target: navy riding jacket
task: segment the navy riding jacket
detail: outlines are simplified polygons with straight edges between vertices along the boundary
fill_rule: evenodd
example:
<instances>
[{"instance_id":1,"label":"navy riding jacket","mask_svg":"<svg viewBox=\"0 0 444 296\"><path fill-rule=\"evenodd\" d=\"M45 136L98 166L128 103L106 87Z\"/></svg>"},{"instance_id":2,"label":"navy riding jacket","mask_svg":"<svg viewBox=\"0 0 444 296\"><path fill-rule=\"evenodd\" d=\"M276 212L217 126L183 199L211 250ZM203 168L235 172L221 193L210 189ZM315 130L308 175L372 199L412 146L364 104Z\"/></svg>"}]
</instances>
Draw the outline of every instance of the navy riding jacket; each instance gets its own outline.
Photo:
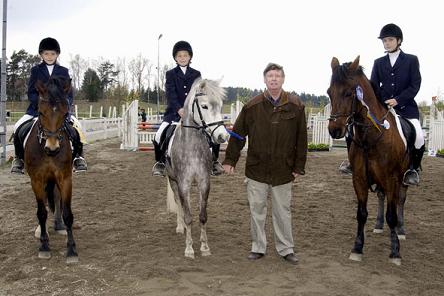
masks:
<instances>
[{"instance_id":1,"label":"navy riding jacket","mask_svg":"<svg viewBox=\"0 0 444 296\"><path fill-rule=\"evenodd\" d=\"M166 81L165 86L166 90L167 102L168 104L164 115L163 120L170 123L173 121L180 121L180 116L177 111L184 106L184 103L190 89L195 80L201 76L200 72L188 66L185 75L181 70L180 66L178 66L166 72Z\"/></svg>"},{"instance_id":2,"label":"navy riding jacket","mask_svg":"<svg viewBox=\"0 0 444 296\"><path fill-rule=\"evenodd\" d=\"M398 104L394 108L396 112L404 117L412 119L413 118L419 119L419 112L415 97L420 88L421 82L421 77L418 58L415 55L405 54L402 50L392 68L388 54L375 60L374 63L371 75L371 80L375 87L381 101L385 105L384 101L393 98L397 100Z\"/></svg>"},{"instance_id":3,"label":"navy riding jacket","mask_svg":"<svg viewBox=\"0 0 444 296\"><path fill-rule=\"evenodd\" d=\"M38 116L38 106L39 94L36 88L36 82L39 80L44 83L47 83L50 77L46 64L43 62L31 68L31 75L28 84L28 100L31 101L26 113L32 116ZM51 76L59 76L64 77L70 80L68 69L55 63ZM69 106L71 107L73 103L73 94L72 89L68 95Z\"/></svg>"}]
</instances>

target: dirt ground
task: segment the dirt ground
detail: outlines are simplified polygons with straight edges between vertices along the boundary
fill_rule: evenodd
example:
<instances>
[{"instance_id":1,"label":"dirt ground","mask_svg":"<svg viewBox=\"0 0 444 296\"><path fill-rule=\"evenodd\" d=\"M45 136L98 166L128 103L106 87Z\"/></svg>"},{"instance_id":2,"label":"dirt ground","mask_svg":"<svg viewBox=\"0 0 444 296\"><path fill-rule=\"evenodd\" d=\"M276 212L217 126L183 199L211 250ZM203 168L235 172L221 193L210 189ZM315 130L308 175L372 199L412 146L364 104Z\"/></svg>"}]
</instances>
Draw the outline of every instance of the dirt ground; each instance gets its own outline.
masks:
<instances>
[{"instance_id":1,"label":"dirt ground","mask_svg":"<svg viewBox=\"0 0 444 296\"><path fill-rule=\"evenodd\" d=\"M9 295L444 295L444 188L444 158L426 157L423 163L424 170L420 187L409 190L405 213L407 240L401 242L402 266L396 266L388 262L389 248L388 234L374 234L372 230L376 213L376 197L372 194L369 201L369 216L366 228L366 239L363 262L357 263L348 259L356 230L355 212L356 204L350 177L338 174L337 167L345 157L345 150L309 153L305 177L301 177L294 186L293 213L293 229L297 254L300 259L298 266L293 266L280 259L274 248L269 214L267 228L269 245L267 256L256 262L249 262L246 257L250 249L249 214L243 171L245 157L239 163L236 175L213 177L208 212L208 235L212 256L201 257L199 251L199 228L197 217L196 189L193 194L194 223L193 232L196 260L184 258L184 236L175 233L175 216L166 212L166 180L150 176L153 159L152 152L129 152L119 150L117 139L92 143L85 149L90 171L74 177L73 196L73 211L77 227L74 231L80 262L72 266L65 263L65 237L56 234L50 229L51 260L37 259L38 241L33 235L37 223L35 199L31 189L28 176L11 176L7 166L0 167L0 296Z\"/></svg>"}]
</instances>

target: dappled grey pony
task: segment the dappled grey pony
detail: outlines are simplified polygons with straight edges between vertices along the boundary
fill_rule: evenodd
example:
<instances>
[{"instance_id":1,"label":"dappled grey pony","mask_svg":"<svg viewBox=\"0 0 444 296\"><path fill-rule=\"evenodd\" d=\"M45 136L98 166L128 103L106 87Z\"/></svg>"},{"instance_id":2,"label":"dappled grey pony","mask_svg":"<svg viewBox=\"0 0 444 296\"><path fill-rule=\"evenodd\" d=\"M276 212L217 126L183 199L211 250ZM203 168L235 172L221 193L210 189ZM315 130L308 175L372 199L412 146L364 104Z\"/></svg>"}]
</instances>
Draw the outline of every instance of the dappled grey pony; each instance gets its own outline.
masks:
<instances>
[{"instance_id":1,"label":"dappled grey pony","mask_svg":"<svg viewBox=\"0 0 444 296\"><path fill-rule=\"evenodd\" d=\"M199 217L201 228L201 256L211 255L207 240L206 228L207 216L207 205L210 188L210 173L212 166L212 154L210 148L210 142L220 144L228 140L229 135L224 125L221 112L225 93L217 81L198 79L193 84L184 104L184 114L182 120L177 126L170 142L168 155L166 163L166 168L169 186L168 185L167 204L169 210L177 214L177 224L176 233L183 233L186 228L186 242L185 257L194 258L194 251L192 245L191 227L192 219L190 201L190 191L193 181L197 184L200 200L200 213Z\"/></svg>"}]
</instances>

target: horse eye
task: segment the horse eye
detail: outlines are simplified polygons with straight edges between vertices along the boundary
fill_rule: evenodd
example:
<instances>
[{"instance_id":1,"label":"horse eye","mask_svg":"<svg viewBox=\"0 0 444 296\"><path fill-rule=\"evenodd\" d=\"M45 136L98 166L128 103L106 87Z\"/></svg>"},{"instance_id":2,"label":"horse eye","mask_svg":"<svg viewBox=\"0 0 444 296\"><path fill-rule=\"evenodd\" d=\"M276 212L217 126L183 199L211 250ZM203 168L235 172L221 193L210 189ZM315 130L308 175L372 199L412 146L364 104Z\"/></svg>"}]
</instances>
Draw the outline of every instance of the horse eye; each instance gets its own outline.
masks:
<instances>
[{"instance_id":1,"label":"horse eye","mask_svg":"<svg viewBox=\"0 0 444 296\"><path fill-rule=\"evenodd\" d=\"M345 97L351 97L353 93L349 90L345 92Z\"/></svg>"},{"instance_id":2,"label":"horse eye","mask_svg":"<svg viewBox=\"0 0 444 296\"><path fill-rule=\"evenodd\" d=\"M208 109L208 106L206 105L201 105L201 108L204 109Z\"/></svg>"}]
</instances>

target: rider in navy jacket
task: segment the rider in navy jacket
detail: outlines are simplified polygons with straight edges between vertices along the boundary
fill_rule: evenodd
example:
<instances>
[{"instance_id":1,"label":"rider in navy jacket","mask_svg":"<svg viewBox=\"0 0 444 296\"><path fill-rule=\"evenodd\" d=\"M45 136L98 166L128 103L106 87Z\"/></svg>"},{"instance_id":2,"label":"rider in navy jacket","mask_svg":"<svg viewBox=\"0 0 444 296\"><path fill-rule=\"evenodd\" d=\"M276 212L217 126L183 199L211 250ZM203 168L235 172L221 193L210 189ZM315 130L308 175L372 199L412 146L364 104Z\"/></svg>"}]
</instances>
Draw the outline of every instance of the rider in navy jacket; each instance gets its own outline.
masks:
<instances>
[{"instance_id":1,"label":"rider in navy jacket","mask_svg":"<svg viewBox=\"0 0 444 296\"><path fill-rule=\"evenodd\" d=\"M59 76L70 79L69 73L68 69L55 63L51 75L48 70L46 63L43 62L31 68L31 74L30 79L28 85L28 100L31 101L26 113L34 117L38 116L38 105L39 95L35 85L38 80L43 82L47 82L51 76ZM69 106L71 107L73 103L73 94L72 89L68 95Z\"/></svg>"},{"instance_id":2,"label":"rider in navy jacket","mask_svg":"<svg viewBox=\"0 0 444 296\"><path fill-rule=\"evenodd\" d=\"M419 110L415 98L420 88L421 82L421 77L418 58L414 55L404 53L400 48L403 38L403 34L400 28L394 24L387 24L382 28L378 38L382 40L386 55L375 60L371 75L371 80L382 103L394 108L396 113L404 117L410 121L415 128L416 136L414 147L410 154L411 158L410 168L405 172L403 183L406 185L419 185L419 176L418 172L425 149L424 137L421 125L419 121Z\"/></svg>"},{"instance_id":3,"label":"rider in navy jacket","mask_svg":"<svg viewBox=\"0 0 444 296\"><path fill-rule=\"evenodd\" d=\"M414 55L404 53L402 50L399 50L399 55L392 68L389 55L388 54L375 60L371 76L371 81L379 88L379 92L381 103L385 104L385 101L389 99L396 98L397 104L394 108L397 114L399 114L407 118L414 118L419 119L419 112L415 97L420 88L421 82L421 75L419 69L419 63L418 58Z\"/></svg>"},{"instance_id":4,"label":"rider in navy jacket","mask_svg":"<svg viewBox=\"0 0 444 296\"><path fill-rule=\"evenodd\" d=\"M57 59L60 54L60 46L57 40L48 36L40 41L39 48L39 54L43 62L33 67L32 66L30 78L28 84L28 98L30 104L25 113L14 125L14 137L15 157L12 163L11 173L24 174L24 149L19 137L20 128L26 123L39 115L38 110L39 94L36 88L36 82L40 81L44 83L48 82L50 77L62 77L71 81L68 69L57 64ZM80 129L80 124L76 118L71 114L67 114L66 122L65 126L69 132L73 147L73 165L74 171L87 171L87 165L83 156L83 143L81 142L79 133L73 126L75 122ZM69 106L71 108L73 101L72 87L67 97Z\"/></svg>"},{"instance_id":5,"label":"rider in navy jacket","mask_svg":"<svg viewBox=\"0 0 444 296\"><path fill-rule=\"evenodd\" d=\"M181 118L177 111L184 107L185 100L192 85L195 80L201 76L200 72L188 66L185 73L185 75L178 64L176 67L166 72L166 83L165 85L168 104L162 121L166 121L170 123L173 121L178 122Z\"/></svg>"},{"instance_id":6,"label":"rider in navy jacket","mask_svg":"<svg viewBox=\"0 0 444 296\"><path fill-rule=\"evenodd\" d=\"M172 55L178 66L166 72L166 81L165 85L168 104L161 124L157 132L153 141L156 161L152 169L153 176L165 176L165 167L164 160L167 147L166 143L168 142L167 128L173 121L178 123L183 115L183 109L186 98L195 80L201 76L200 72L190 67L191 60L193 56L192 46L187 41L179 41L174 45ZM213 162L212 175L219 175L223 173L223 168L218 160L220 145L212 144Z\"/></svg>"}]
</instances>

